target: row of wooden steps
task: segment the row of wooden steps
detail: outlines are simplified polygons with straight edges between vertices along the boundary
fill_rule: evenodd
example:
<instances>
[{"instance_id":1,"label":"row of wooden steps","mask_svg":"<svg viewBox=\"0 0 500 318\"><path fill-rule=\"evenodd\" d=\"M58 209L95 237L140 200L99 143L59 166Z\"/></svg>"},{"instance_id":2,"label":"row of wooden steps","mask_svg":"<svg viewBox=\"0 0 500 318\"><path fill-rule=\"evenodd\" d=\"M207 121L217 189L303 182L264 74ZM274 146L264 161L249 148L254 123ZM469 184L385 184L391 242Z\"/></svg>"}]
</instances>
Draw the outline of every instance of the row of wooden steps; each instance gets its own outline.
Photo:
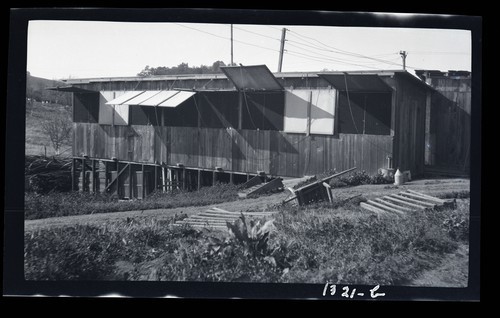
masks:
<instances>
[{"instance_id":1,"label":"row of wooden steps","mask_svg":"<svg viewBox=\"0 0 500 318\"><path fill-rule=\"evenodd\" d=\"M266 217L271 215L275 212L233 212L225 210L215 207L213 207L199 214L193 215L186 218L175 223L174 226L181 226L188 225L195 228L200 228L216 230L228 230L225 222L233 222L239 218L243 214L245 217L258 218Z\"/></svg>"},{"instance_id":2,"label":"row of wooden steps","mask_svg":"<svg viewBox=\"0 0 500 318\"><path fill-rule=\"evenodd\" d=\"M260 176L256 176L241 186L238 195L241 199L242 198L254 197L258 195L270 192L282 190L284 186L281 178L276 178L264 184Z\"/></svg>"},{"instance_id":3,"label":"row of wooden steps","mask_svg":"<svg viewBox=\"0 0 500 318\"><path fill-rule=\"evenodd\" d=\"M361 207L367 210L375 213L380 216L393 214L400 215L405 215L405 214L421 210L432 209L436 209L446 207L455 207L457 201L453 200L444 200L418 192L411 190L407 190L396 194L392 194L364 202L359 203Z\"/></svg>"}]
</instances>

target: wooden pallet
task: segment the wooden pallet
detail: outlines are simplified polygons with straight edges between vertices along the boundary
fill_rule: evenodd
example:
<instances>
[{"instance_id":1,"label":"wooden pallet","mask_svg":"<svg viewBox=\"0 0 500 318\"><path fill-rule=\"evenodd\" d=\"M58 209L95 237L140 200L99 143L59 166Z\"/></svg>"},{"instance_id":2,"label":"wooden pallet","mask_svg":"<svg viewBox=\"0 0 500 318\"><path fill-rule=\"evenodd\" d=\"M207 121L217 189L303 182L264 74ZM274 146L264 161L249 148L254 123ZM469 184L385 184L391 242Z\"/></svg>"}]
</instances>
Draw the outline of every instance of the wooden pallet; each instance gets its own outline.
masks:
<instances>
[{"instance_id":1,"label":"wooden pallet","mask_svg":"<svg viewBox=\"0 0 500 318\"><path fill-rule=\"evenodd\" d=\"M456 200L446 200L435 197L411 190L407 190L396 194L392 194L364 202L359 203L361 207L378 215L404 215L407 213L415 212L420 210L435 209L446 207L456 207Z\"/></svg>"},{"instance_id":2,"label":"wooden pallet","mask_svg":"<svg viewBox=\"0 0 500 318\"><path fill-rule=\"evenodd\" d=\"M246 217L259 218L271 216L274 212L234 212L225 210L215 207L213 207L199 214L193 215L186 218L175 223L174 226L183 226L188 225L194 228L200 229L221 230L228 230L225 222L233 222L239 218L242 214Z\"/></svg>"}]
</instances>

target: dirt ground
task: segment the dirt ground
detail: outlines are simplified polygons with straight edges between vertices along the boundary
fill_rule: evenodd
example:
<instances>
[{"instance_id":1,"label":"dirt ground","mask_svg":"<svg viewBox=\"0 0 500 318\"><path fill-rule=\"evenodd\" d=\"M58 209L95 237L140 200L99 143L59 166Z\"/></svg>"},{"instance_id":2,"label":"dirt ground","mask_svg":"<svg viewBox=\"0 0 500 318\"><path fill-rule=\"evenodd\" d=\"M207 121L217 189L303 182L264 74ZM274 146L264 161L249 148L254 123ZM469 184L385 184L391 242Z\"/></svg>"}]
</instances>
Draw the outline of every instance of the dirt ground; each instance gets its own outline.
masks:
<instances>
[{"instance_id":1,"label":"dirt ground","mask_svg":"<svg viewBox=\"0 0 500 318\"><path fill-rule=\"evenodd\" d=\"M130 218L154 217L159 219L168 217L178 214L183 214L190 215L202 212L212 207L216 207L230 211L273 211L273 205L278 204L285 200L290 195L290 191L286 190L285 191L273 194L261 196L257 198L249 198L212 205L192 207L184 207L167 209L141 210L121 212L59 217L35 220L25 220L25 231L29 231L60 226L80 224L101 224L108 221ZM332 189L332 194L339 199L343 199L360 194L369 199L409 189L432 195L437 195L470 190L470 181L467 179L422 179L408 182L401 186L385 185L364 185L353 187ZM293 185L294 184L286 182L285 187Z\"/></svg>"},{"instance_id":2,"label":"dirt ground","mask_svg":"<svg viewBox=\"0 0 500 318\"><path fill-rule=\"evenodd\" d=\"M452 253L447 254L438 267L424 272L409 284L409 286L443 287L461 287L459 288L467 287L468 275L469 246L464 244L458 247L457 250Z\"/></svg>"}]
</instances>

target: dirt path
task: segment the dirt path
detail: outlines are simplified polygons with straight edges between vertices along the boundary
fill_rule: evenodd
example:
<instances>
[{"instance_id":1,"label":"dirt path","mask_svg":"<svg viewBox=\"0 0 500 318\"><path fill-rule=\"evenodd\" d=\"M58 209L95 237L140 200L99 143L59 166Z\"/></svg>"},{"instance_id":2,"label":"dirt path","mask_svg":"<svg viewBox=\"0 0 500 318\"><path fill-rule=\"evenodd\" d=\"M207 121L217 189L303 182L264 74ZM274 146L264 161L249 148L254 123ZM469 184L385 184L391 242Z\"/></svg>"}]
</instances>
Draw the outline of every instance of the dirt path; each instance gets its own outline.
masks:
<instances>
[{"instance_id":1,"label":"dirt path","mask_svg":"<svg viewBox=\"0 0 500 318\"><path fill-rule=\"evenodd\" d=\"M458 247L457 250L452 253L447 254L440 265L434 269L423 272L420 276L409 284L411 286L446 287L467 287L468 275L469 253L469 246L464 244Z\"/></svg>"},{"instance_id":2,"label":"dirt path","mask_svg":"<svg viewBox=\"0 0 500 318\"><path fill-rule=\"evenodd\" d=\"M282 192L276 194L247 199L242 199L235 201L203 206L197 206L173 208L167 209L139 210L120 212L104 213L100 213L88 215L82 215L58 217L25 221L25 231L30 231L49 228L80 224L101 224L110 221L115 221L132 217L137 218L148 218L153 217L159 219L173 217L171 216L183 214L190 215L199 213L213 207L216 207L230 211L269 211L269 206L281 202L288 196L288 192Z\"/></svg>"},{"instance_id":3,"label":"dirt path","mask_svg":"<svg viewBox=\"0 0 500 318\"><path fill-rule=\"evenodd\" d=\"M60 217L25 221L25 231L31 231L45 228L49 228L79 224L101 224L108 221L113 221L132 217L137 218L154 217L159 219L170 217L176 214L183 214L190 215L202 212L212 207L218 207L230 211L270 211L273 205L280 203L290 195L290 191L286 190L284 192L268 195L261 196L257 198L250 198L204 206L149 210L142 210L84 215ZM365 185L353 187L333 189L333 195L341 199L360 194L369 199L376 197L398 192L409 189L432 195L464 191L470 191L470 183L468 179L426 179L409 182L397 188L391 185Z\"/></svg>"}]
</instances>

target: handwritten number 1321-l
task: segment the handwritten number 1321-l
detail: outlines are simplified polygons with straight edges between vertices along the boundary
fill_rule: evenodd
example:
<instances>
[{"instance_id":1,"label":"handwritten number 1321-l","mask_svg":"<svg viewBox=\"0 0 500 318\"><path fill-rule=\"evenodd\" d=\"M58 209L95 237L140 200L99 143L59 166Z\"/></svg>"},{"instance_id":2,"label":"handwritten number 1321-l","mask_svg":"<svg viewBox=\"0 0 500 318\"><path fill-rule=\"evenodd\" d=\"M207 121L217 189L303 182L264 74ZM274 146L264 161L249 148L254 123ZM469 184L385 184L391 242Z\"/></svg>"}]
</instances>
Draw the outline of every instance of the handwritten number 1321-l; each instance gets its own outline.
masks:
<instances>
[{"instance_id":1,"label":"handwritten number 1321-l","mask_svg":"<svg viewBox=\"0 0 500 318\"><path fill-rule=\"evenodd\" d=\"M360 297L364 296L364 293L358 292L357 294L356 289L357 288L353 288L350 292L348 286L343 286L342 291L341 297L352 298L355 296L360 296ZM337 286L334 284L330 285L329 283L326 283L323 292L323 296L327 296L326 295L329 289L329 293L331 296L335 295L337 290ZM385 293L376 293L376 292L380 287L380 285L376 285L374 288L370 289L370 296L371 298L375 298L383 296L385 296Z\"/></svg>"}]
</instances>

